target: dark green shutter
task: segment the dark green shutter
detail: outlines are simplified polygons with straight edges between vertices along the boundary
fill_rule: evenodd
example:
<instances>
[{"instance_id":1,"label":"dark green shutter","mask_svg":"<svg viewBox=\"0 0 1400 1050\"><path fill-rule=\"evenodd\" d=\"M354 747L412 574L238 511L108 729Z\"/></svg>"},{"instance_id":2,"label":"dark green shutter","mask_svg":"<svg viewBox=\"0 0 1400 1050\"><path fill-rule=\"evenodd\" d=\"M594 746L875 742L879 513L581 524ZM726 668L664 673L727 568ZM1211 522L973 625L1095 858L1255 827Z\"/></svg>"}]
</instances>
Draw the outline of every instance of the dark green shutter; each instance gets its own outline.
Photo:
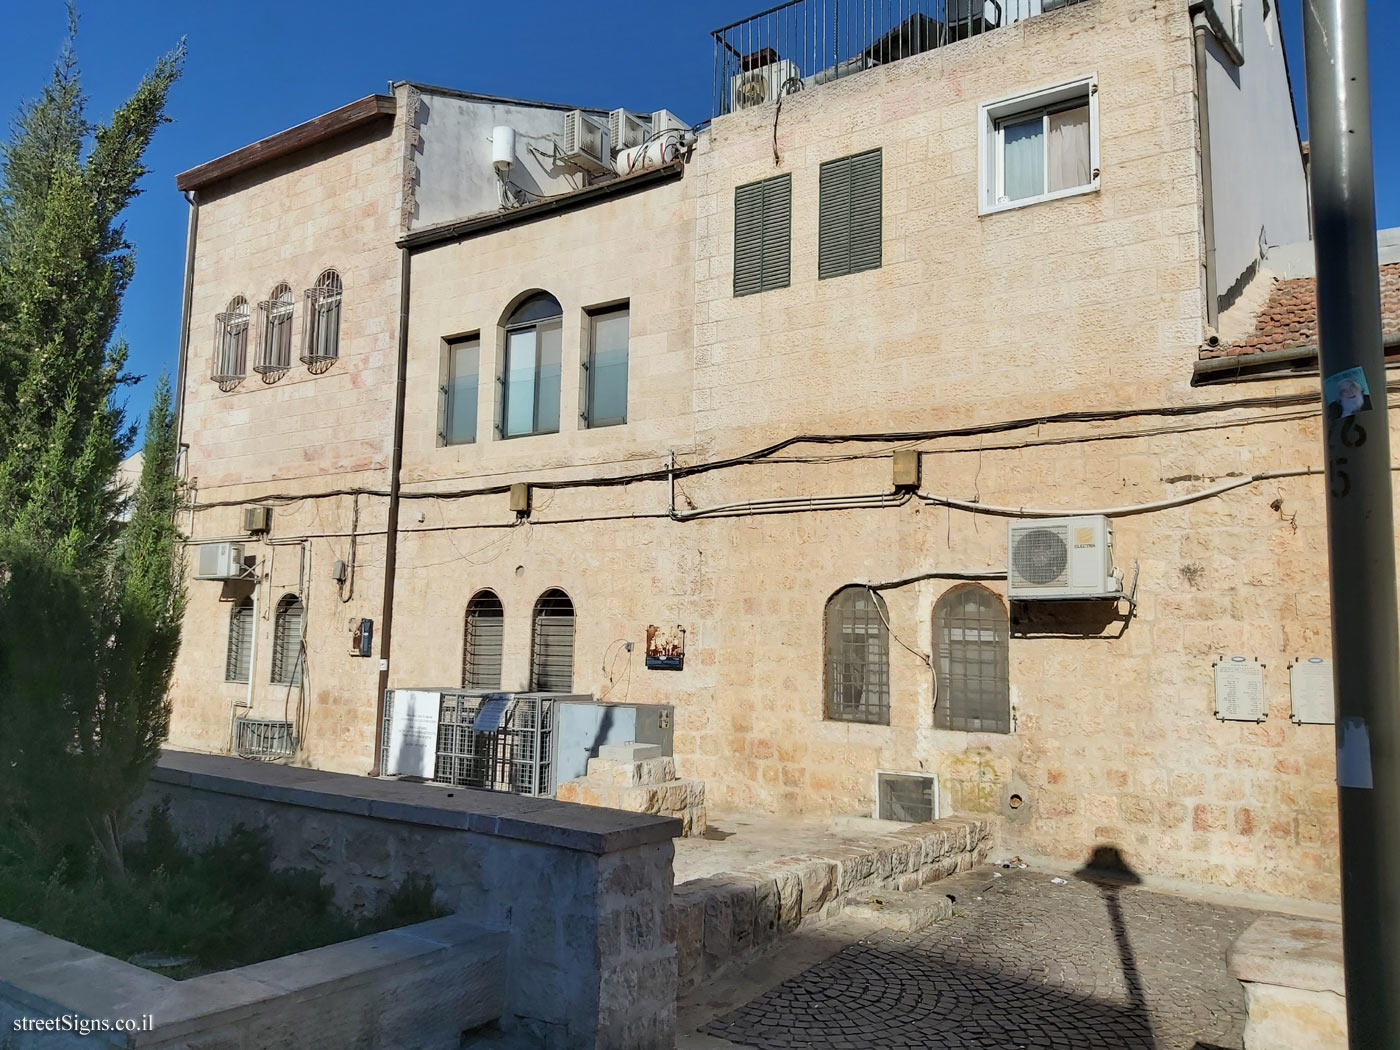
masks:
<instances>
[{"instance_id":1,"label":"dark green shutter","mask_svg":"<svg viewBox=\"0 0 1400 1050\"><path fill-rule=\"evenodd\" d=\"M882 152L878 149L828 162L821 166L819 194L819 278L824 279L879 268L882 262Z\"/></svg>"},{"instance_id":2,"label":"dark green shutter","mask_svg":"<svg viewBox=\"0 0 1400 1050\"><path fill-rule=\"evenodd\" d=\"M735 188L735 244L734 293L736 297L789 286L791 253L791 175L784 175Z\"/></svg>"}]
</instances>

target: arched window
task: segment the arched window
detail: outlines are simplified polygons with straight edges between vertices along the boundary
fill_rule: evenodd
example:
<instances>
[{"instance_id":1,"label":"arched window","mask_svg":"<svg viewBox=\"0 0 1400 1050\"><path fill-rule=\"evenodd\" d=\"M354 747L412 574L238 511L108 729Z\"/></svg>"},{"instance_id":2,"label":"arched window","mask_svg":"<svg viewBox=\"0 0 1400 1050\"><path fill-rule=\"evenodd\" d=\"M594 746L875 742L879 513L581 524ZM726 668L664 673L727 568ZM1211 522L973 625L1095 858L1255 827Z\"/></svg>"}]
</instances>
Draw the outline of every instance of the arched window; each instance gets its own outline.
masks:
<instances>
[{"instance_id":1,"label":"arched window","mask_svg":"<svg viewBox=\"0 0 1400 1050\"><path fill-rule=\"evenodd\" d=\"M258 304L260 329L259 352L255 370L261 374L285 372L291 365L292 329L294 302L292 290L289 285L282 283L274 289L270 298Z\"/></svg>"},{"instance_id":2,"label":"arched window","mask_svg":"<svg viewBox=\"0 0 1400 1050\"><path fill-rule=\"evenodd\" d=\"M934 646L937 653L937 691L934 710L934 727L942 729L1010 733L1008 615L998 596L977 584L950 589L935 605L933 618Z\"/></svg>"},{"instance_id":3,"label":"arched window","mask_svg":"<svg viewBox=\"0 0 1400 1050\"><path fill-rule=\"evenodd\" d=\"M321 274L313 287L305 292L304 336L301 360L309 366L327 365L338 358L343 284L339 274L329 268Z\"/></svg>"},{"instance_id":4,"label":"arched window","mask_svg":"<svg viewBox=\"0 0 1400 1050\"><path fill-rule=\"evenodd\" d=\"M553 296L540 291L525 298L504 321L505 343L503 362L503 392L499 432L505 437L557 432L559 428L562 343L562 306Z\"/></svg>"},{"instance_id":5,"label":"arched window","mask_svg":"<svg viewBox=\"0 0 1400 1050\"><path fill-rule=\"evenodd\" d=\"M484 589L476 593L466 607L464 628L462 688L497 690L501 688L502 670L504 610L500 599L492 590Z\"/></svg>"},{"instance_id":6,"label":"arched window","mask_svg":"<svg viewBox=\"0 0 1400 1050\"><path fill-rule=\"evenodd\" d=\"M300 598L292 594L286 594L279 602L275 613L271 680L273 684L292 685L301 685L304 659L304 606Z\"/></svg>"},{"instance_id":7,"label":"arched window","mask_svg":"<svg viewBox=\"0 0 1400 1050\"><path fill-rule=\"evenodd\" d=\"M826 715L828 719L888 725L890 718L889 655L887 614L883 600L867 587L850 586L837 591L827 603L825 623L826 677Z\"/></svg>"},{"instance_id":8,"label":"arched window","mask_svg":"<svg viewBox=\"0 0 1400 1050\"><path fill-rule=\"evenodd\" d=\"M570 693L573 687L574 611L572 603L565 591L555 588L543 593L535 604L533 618L530 684L531 691Z\"/></svg>"},{"instance_id":9,"label":"arched window","mask_svg":"<svg viewBox=\"0 0 1400 1050\"><path fill-rule=\"evenodd\" d=\"M220 384L230 384L238 382L246 376L249 309L246 299L242 295L233 297L226 310L216 315L215 345L211 375L213 381Z\"/></svg>"},{"instance_id":10,"label":"arched window","mask_svg":"<svg viewBox=\"0 0 1400 1050\"><path fill-rule=\"evenodd\" d=\"M253 604L251 598L244 598L234 603L230 612L226 656L225 681L245 683L249 681L251 653L254 627Z\"/></svg>"}]
</instances>

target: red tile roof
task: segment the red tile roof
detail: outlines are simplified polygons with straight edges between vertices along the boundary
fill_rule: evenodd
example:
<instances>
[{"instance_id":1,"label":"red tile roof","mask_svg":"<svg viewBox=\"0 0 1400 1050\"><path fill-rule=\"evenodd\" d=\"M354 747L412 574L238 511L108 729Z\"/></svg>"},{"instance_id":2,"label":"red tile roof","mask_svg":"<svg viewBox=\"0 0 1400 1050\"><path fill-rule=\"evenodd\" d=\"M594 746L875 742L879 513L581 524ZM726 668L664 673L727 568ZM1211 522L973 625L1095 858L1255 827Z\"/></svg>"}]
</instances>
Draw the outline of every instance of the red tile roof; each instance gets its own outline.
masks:
<instances>
[{"instance_id":1,"label":"red tile roof","mask_svg":"<svg viewBox=\"0 0 1400 1050\"><path fill-rule=\"evenodd\" d=\"M1202 352L1202 357L1236 356L1315 345L1317 341L1316 322L1316 290L1314 277L1283 280L1274 285L1268 300L1257 316L1254 330L1244 341ZM1400 334L1400 262L1380 266L1380 278L1382 302L1382 328L1387 335Z\"/></svg>"}]
</instances>

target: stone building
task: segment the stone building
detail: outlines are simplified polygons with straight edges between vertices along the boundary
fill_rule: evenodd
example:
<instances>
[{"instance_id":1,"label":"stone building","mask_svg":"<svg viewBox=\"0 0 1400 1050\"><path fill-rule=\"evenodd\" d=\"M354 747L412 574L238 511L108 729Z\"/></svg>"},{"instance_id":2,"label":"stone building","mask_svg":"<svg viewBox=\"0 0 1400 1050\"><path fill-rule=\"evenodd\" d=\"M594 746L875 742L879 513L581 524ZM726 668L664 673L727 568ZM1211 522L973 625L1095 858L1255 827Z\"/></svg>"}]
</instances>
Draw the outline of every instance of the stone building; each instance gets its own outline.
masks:
<instances>
[{"instance_id":1,"label":"stone building","mask_svg":"<svg viewBox=\"0 0 1400 1050\"><path fill-rule=\"evenodd\" d=\"M816 52L752 23L717 35L716 116L696 132L668 116L610 118L623 155L597 142L610 114L403 83L182 174L193 207L180 410L190 488L191 569L214 543L241 543L241 579L192 581L170 733L176 746L219 752L243 745L326 769L377 773L383 688L436 685L560 691L674 706L678 771L706 783L711 808L822 815L873 812L882 773L908 774L940 813L995 816L1005 850L1078 862L1108 842L1141 871L1281 895L1337 897L1332 726L1290 720L1290 665L1330 652L1319 407L1310 338L1272 315L1271 247L1307 241L1306 187L1275 4L1014 0L957 17L953 3ZM1106 520L1115 576L1101 559L1092 601L1012 600L1008 535L1047 515L1089 517L1086 550ZM1239 673L1246 708L1262 680L1260 720L1217 719L1217 680ZM647 668L650 626L683 643L683 661Z\"/></svg>"}]
</instances>

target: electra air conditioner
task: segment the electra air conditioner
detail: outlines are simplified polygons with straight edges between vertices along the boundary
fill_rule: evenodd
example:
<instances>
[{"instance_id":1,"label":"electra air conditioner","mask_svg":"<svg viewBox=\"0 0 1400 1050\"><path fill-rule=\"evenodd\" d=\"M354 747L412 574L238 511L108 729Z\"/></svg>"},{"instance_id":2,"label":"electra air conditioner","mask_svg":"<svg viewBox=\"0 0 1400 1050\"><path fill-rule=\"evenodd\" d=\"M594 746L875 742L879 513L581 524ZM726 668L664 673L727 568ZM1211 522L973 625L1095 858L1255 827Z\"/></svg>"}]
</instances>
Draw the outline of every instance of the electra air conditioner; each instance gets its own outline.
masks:
<instances>
[{"instance_id":1,"label":"electra air conditioner","mask_svg":"<svg viewBox=\"0 0 1400 1050\"><path fill-rule=\"evenodd\" d=\"M1104 515L1013 521L1008 528L1008 595L1011 600L1082 599L1118 598L1122 587L1113 569L1111 524Z\"/></svg>"},{"instance_id":2,"label":"electra air conditioner","mask_svg":"<svg viewBox=\"0 0 1400 1050\"><path fill-rule=\"evenodd\" d=\"M244 575L243 552L243 544L224 542L201 544L198 549L196 579L205 580L223 580L238 579Z\"/></svg>"},{"instance_id":3,"label":"electra air conditioner","mask_svg":"<svg viewBox=\"0 0 1400 1050\"><path fill-rule=\"evenodd\" d=\"M731 101L734 112L776 100L780 96L800 89L802 85L800 68L790 60L777 60L741 72L731 78Z\"/></svg>"},{"instance_id":4,"label":"electra air conditioner","mask_svg":"<svg viewBox=\"0 0 1400 1050\"><path fill-rule=\"evenodd\" d=\"M608 128L605 123L578 110L566 113L563 141L561 151L563 160L570 165L593 174L602 174L612 171Z\"/></svg>"}]
</instances>

